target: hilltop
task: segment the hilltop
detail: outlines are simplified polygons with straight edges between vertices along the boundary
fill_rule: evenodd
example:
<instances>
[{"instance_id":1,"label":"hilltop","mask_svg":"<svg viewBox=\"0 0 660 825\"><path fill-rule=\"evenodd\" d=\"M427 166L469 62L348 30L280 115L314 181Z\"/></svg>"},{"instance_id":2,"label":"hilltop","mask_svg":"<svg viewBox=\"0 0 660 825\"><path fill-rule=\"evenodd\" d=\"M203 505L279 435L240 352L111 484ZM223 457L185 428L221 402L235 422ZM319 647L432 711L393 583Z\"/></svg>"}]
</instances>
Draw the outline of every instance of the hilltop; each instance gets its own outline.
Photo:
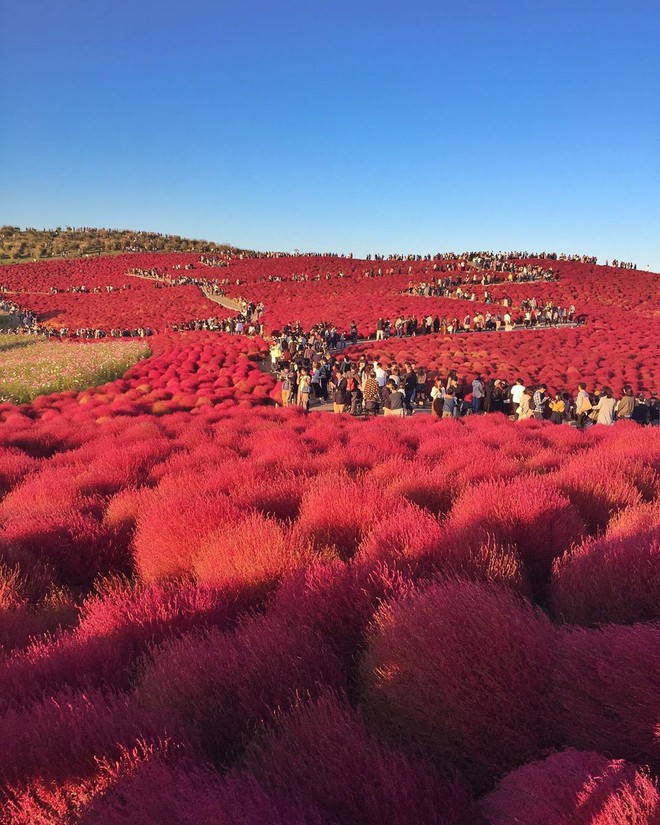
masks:
<instances>
[{"instance_id":1,"label":"hilltop","mask_svg":"<svg viewBox=\"0 0 660 825\"><path fill-rule=\"evenodd\" d=\"M21 228L16 226L6 225L0 228L0 261L6 262L66 257L70 258L136 252L179 252L206 253L240 251L228 244L165 234L124 229L113 229L86 227L58 227L54 229Z\"/></svg>"}]
</instances>

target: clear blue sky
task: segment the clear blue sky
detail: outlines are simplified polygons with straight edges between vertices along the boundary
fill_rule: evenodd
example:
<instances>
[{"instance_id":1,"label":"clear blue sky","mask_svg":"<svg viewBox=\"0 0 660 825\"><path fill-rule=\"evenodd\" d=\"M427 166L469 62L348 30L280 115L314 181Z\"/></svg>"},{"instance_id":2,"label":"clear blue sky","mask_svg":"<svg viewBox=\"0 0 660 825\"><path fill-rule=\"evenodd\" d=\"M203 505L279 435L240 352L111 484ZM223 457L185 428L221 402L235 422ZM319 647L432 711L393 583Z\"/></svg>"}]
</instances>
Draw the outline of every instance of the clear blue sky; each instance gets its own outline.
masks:
<instances>
[{"instance_id":1,"label":"clear blue sky","mask_svg":"<svg viewBox=\"0 0 660 825\"><path fill-rule=\"evenodd\" d=\"M259 249L380 252L523 248L587 252L660 267L660 6L657 1L574 0L391 2L305 0L189 2L4 0L0 36L0 223L45 227L76 225L144 229L195 236Z\"/></svg>"}]
</instances>

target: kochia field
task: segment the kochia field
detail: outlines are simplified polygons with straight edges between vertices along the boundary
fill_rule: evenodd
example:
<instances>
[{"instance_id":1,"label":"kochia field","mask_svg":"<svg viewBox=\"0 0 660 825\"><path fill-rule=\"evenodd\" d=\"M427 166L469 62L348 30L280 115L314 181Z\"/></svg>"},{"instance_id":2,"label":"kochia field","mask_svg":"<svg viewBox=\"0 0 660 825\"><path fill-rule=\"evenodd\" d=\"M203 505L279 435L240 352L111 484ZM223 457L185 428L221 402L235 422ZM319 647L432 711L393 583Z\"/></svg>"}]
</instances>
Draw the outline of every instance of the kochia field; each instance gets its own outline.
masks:
<instances>
[{"instance_id":1,"label":"kochia field","mask_svg":"<svg viewBox=\"0 0 660 825\"><path fill-rule=\"evenodd\" d=\"M149 355L109 384L39 396L30 403L0 407L0 823L231 823L235 825L377 825L658 824L660 743L660 429L624 421L581 431L540 421L513 422L498 414L437 421L426 415L369 419L275 408L276 380L264 366L268 341L205 331L172 332L173 323L227 313L193 285L160 289L146 279L120 293L49 292L51 286L123 286L129 267L155 268L175 276L195 256L140 256L1 267L5 298L36 313L41 323L74 328L153 325ZM559 281L495 286L518 300L531 295L576 306L585 323L578 327L365 341L347 351L424 364L430 372L522 377L573 391L578 380L651 392L658 384L657 275L554 260ZM264 303L264 336L288 323L332 322L342 331L354 320L366 338L382 315L462 310L467 302L405 295L408 279L423 280L428 261L402 262L404 272L365 277L373 262L322 257L235 260L222 269L195 266L192 275L230 280L226 294ZM43 342L76 353L95 342Z\"/></svg>"}]
</instances>

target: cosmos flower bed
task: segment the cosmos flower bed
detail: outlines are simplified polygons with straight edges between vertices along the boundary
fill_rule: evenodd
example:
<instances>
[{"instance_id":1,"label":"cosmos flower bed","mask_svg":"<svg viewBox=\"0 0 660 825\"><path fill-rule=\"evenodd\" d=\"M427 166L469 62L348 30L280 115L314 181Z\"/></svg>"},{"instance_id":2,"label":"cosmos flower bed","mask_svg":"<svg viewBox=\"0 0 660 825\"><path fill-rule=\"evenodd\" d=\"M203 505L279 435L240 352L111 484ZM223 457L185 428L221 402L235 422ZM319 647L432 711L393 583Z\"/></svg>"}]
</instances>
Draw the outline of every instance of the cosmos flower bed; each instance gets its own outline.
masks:
<instances>
[{"instance_id":1,"label":"cosmos flower bed","mask_svg":"<svg viewBox=\"0 0 660 825\"><path fill-rule=\"evenodd\" d=\"M305 416L297 410L196 408L194 414L77 415L88 403L45 412L37 408L3 409L0 431L0 734L0 821L15 823L272 823L328 825L384 822L513 825L517 823L656 823L660 815L658 721L660 654L660 439L656 430L625 423L581 432L536 421L512 423L500 416L436 422L427 417L359 421L343 416Z\"/></svg>"},{"instance_id":2,"label":"cosmos flower bed","mask_svg":"<svg viewBox=\"0 0 660 825\"><path fill-rule=\"evenodd\" d=\"M53 342L30 336L5 335L0 340L0 400L20 403L29 401L38 395L51 393L63 390L80 389L98 384L120 376L133 364L149 356L151 352L144 341L116 341L100 343L93 347L83 345L77 342Z\"/></svg>"}]
</instances>

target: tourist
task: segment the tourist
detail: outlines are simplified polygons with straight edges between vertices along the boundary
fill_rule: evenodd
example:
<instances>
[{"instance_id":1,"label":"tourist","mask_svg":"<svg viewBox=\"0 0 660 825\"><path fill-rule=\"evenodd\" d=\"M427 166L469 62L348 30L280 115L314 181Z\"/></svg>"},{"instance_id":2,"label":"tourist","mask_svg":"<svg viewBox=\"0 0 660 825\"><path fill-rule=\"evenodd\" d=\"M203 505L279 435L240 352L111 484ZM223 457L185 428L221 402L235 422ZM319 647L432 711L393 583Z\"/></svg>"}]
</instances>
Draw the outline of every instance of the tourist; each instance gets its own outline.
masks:
<instances>
[{"instance_id":1,"label":"tourist","mask_svg":"<svg viewBox=\"0 0 660 825\"><path fill-rule=\"evenodd\" d=\"M381 397L380 389L376 377L376 373L372 369L365 381L362 389L362 393L365 405L365 412L370 413L377 414Z\"/></svg>"},{"instance_id":2,"label":"tourist","mask_svg":"<svg viewBox=\"0 0 660 825\"><path fill-rule=\"evenodd\" d=\"M564 417L566 410L566 404L562 394L558 392L549 403L549 407L551 412L550 417L550 421L554 424L559 424L563 423Z\"/></svg>"},{"instance_id":3,"label":"tourist","mask_svg":"<svg viewBox=\"0 0 660 825\"><path fill-rule=\"evenodd\" d=\"M586 385L583 381L578 384L578 394L576 400L575 410L578 428L582 430L589 419L589 413L592 408L591 400L589 395L586 390Z\"/></svg>"},{"instance_id":4,"label":"tourist","mask_svg":"<svg viewBox=\"0 0 660 825\"><path fill-rule=\"evenodd\" d=\"M484 385L480 375L476 375L472 383L472 410L473 414L477 414L481 412L485 391Z\"/></svg>"},{"instance_id":5,"label":"tourist","mask_svg":"<svg viewBox=\"0 0 660 825\"><path fill-rule=\"evenodd\" d=\"M394 381L388 379L387 386L389 392L383 404L384 416L390 416L403 417L405 414L405 397L403 391L397 387Z\"/></svg>"},{"instance_id":6,"label":"tourist","mask_svg":"<svg viewBox=\"0 0 660 825\"><path fill-rule=\"evenodd\" d=\"M533 402L533 393L531 388L523 388L523 389L518 406L515 411L519 420L526 420L530 418L534 415Z\"/></svg>"},{"instance_id":7,"label":"tourist","mask_svg":"<svg viewBox=\"0 0 660 825\"><path fill-rule=\"evenodd\" d=\"M631 419L634 411L635 403L635 399L633 391L631 387L628 385L623 388L623 393L621 398L616 405L615 411L617 419Z\"/></svg>"},{"instance_id":8,"label":"tourist","mask_svg":"<svg viewBox=\"0 0 660 825\"><path fill-rule=\"evenodd\" d=\"M597 403L592 410L592 416L596 415L596 423L604 425L613 425L616 403L612 390L608 387L604 387Z\"/></svg>"},{"instance_id":9,"label":"tourist","mask_svg":"<svg viewBox=\"0 0 660 825\"><path fill-rule=\"evenodd\" d=\"M541 420L546 417L546 406L548 402L548 398L546 396L547 386L544 384L539 384L533 396L534 408L534 414L537 419Z\"/></svg>"}]
</instances>

